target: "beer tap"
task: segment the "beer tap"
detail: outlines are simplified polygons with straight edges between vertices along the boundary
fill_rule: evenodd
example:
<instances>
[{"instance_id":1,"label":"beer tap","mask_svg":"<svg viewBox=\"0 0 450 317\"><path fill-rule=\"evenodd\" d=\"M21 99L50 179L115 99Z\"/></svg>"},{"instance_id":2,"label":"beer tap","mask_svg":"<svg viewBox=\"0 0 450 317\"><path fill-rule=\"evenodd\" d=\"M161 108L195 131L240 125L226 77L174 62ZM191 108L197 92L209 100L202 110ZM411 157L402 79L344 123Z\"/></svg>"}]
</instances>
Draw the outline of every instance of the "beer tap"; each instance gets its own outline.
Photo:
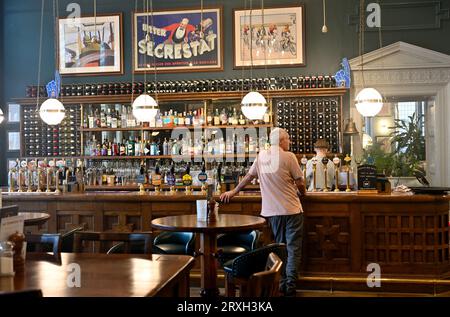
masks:
<instances>
[{"instance_id":1,"label":"beer tap","mask_svg":"<svg viewBox=\"0 0 450 317\"><path fill-rule=\"evenodd\" d=\"M17 172L16 167L12 167L14 168L11 168L8 174L9 185L9 189L8 192L11 193L15 191L15 178L14 176L16 173Z\"/></svg>"},{"instance_id":2,"label":"beer tap","mask_svg":"<svg viewBox=\"0 0 450 317\"><path fill-rule=\"evenodd\" d=\"M41 187L42 170L41 166L38 165L38 161L36 159L37 175L37 188L36 192L40 193L42 192Z\"/></svg>"},{"instance_id":3,"label":"beer tap","mask_svg":"<svg viewBox=\"0 0 450 317\"><path fill-rule=\"evenodd\" d=\"M31 163L31 161L29 165L27 161L26 175L27 181L27 192L30 193L32 192L33 178L33 167Z\"/></svg>"},{"instance_id":4,"label":"beer tap","mask_svg":"<svg viewBox=\"0 0 450 317\"><path fill-rule=\"evenodd\" d=\"M350 169L351 157L347 154L344 160L346 163L347 181L346 193L347 192L351 192L350 185Z\"/></svg>"},{"instance_id":5,"label":"beer tap","mask_svg":"<svg viewBox=\"0 0 450 317\"><path fill-rule=\"evenodd\" d=\"M50 187L51 187L52 172L52 168L48 165L46 163L46 193L50 193L51 191Z\"/></svg>"},{"instance_id":6,"label":"beer tap","mask_svg":"<svg viewBox=\"0 0 450 317\"><path fill-rule=\"evenodd\" d=\"M318 161L316 157L314 157L312 158L313 172L313 190L311 191L315 192L317 191L316 186L317 185L316 180L316 175L317 165Z\"/></svg>"},{"instance_id":7,"label":"beer tap","mask_svg":"<svg viewBox=\"0 0 450 317\"><path fill-rule=\"evenodd\" d=\"M306 168L308 160L306 156L304 154L300 161L301 163L303 174L304 181L306 182Z\"/></svg>"},{"instance_id":8,"label":"beer tap","mask_svg":"<svg viewBox=\"0 0 450 317\"><path fill-rule=\"evenodd\" d=\"M324 170L324 187L323 191L326 192L328 192L328 176L327 165L329 161L330 160L326 157L323 157L322 162Z\"/></svg>"},{"instance_id":9,"label":"beer tap","mask_svg":"<svg viewBox=\"0 0 450 317\"><path fill-rule=\"evenodd\" d=\"M335 192L339 192L339 166L341 161L340 158L335 155L334 159L333 157L333 162L335 166Z\"/></svg>"},{"instance_id":10,"label":"beer tap","mask_svg":"<svg viewBox=\"0 0 450 317\"><path fill-rule=\"evenodd\" d=\"M24 174L23 176L23 168L22 163L24 162L21 162L19 167L18 174L18 192L21 193L23 192L22 186Z\"/></svg>"},{"instance_id":11,"label":"beer tap","mask_svg":"<svg viewBox=\"0 0 450 317\"><path fill-rule=\"evenodd\" d=\"M206 183L208 178L207 176L205 163L203 161L202 168L202 169L198 176L198 180L202 183L201 188L201 192L202 194L206 194L207 191L207 187Z\"/></svg>"},{"instance_id":12,"label":"beer tap","mask_svg":"<svg viewBox=\"0 0 450 317\"><path fill-rule=\"evenodd\" d=\"M54 160L54 164L55 178L55 193L60 194L61 192L59 187L60 173L60 167L57 166L56 161L57 160Z\"/></svg>"}]
</instances>

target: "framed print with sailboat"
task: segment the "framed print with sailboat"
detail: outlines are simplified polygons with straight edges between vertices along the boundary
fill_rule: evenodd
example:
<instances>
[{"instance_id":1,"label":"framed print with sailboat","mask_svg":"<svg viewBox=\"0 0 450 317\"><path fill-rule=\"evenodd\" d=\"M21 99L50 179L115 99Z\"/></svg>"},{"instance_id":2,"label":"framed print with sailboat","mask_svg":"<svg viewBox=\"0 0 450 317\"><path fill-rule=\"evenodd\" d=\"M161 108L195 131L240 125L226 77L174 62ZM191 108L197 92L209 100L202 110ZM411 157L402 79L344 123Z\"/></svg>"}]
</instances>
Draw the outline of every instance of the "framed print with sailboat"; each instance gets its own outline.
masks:
<instances>
[{"instance_id":1,"label":"framed print with sailboat","mask_svg":"<svg viewBox=\"0 0 450 317\"><path fill-rule=\"evenodd\" d=\"M117 14L101 15L93 17L69 18L60 18L58 21L58 36L57 65L61 75L69 75L74 76L123 74L123 48L122 25L122 13Z\"/></svg>"}]
</instances>

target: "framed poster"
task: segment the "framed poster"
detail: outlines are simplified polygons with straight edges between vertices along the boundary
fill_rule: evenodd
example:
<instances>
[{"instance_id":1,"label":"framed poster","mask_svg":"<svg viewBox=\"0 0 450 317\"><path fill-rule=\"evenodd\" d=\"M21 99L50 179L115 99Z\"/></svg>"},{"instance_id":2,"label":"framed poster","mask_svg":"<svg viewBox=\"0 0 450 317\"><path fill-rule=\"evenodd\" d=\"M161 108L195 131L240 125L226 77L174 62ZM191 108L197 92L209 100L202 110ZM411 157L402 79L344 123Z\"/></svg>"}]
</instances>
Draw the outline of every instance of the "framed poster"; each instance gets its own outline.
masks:
<instances>
[{"instance_id":1,"label":"framed poster","mask_svg":"<svg viewBox=\"0 0 450 317\"><path fill-rule=\"evenodd\" d=\"M57 65L61 75L70 75L74 76L123 74L123 47L122 24L122 13L117 14L101 15L95 17L82 17L77 19L67 18L60 18L58 22L58 40Z\"/></svg>"},{"instance_id":2,"label":"framed poster","mask_svg":"<svg viewBox=\"0 0 450 317\"><path fill-rule=\"evenodd\" d=\"M271 66L276 67L305 66L305 36L304 5L293 6L295 7L271 8L260 10L238 9L233 11L233 21L234 69L249 66L260 67Z\"/></svg>"},{"instance_id":3,"label":"framed poster","mask_svg":"<svg viewBox=\"0 0 450 317\"><path fill-rule=\"evenodd\" d=\"M219 71L223 70L222 8L208 8L203 10L197 9L175 10L159 11L153 12L153 16L149 13L134 13L133 28L133 72L154 72L156 63L156 72L192 72Z\"/></svg>"}]
</instances>

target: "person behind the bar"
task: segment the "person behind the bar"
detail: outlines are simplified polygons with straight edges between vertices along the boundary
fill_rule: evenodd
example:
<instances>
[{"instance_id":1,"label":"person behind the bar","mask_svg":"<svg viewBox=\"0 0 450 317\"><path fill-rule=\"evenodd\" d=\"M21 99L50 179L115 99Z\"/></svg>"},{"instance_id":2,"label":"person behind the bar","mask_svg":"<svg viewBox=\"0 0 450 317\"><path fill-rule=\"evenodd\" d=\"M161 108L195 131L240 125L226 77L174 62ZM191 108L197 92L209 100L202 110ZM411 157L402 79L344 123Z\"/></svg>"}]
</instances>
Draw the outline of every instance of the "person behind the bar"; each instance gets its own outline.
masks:
<instances>
[{"instance_id":1,"label":"person behind the bar","mask_svg":"<svg viewBox=\"0 0 450 317\"><path fill-rule=\"evenodd\" d=\"M324 139L320 139L315 142L314 146L314 150L316 154L312 159L308 160L306 167L306 184L308 184L308 191L313 191L315 185L316 190L321 191L325 188L325 180L323 158L327 157L329 147L329 143ZM327 188L330 189L334 184L334 176L335 172L334 168L334 164L330 158L327 164ZM316 174L315 183L314 185L313 164L313 160L316 160Z\"/></svg>"},{"instance_id":2,"label":"person behind the bar","mask_svg":"<svg viewBox=\"0 0 450 317\"><path fill-rule=\"evenodd\" d=\"M223 193L220 198L226 203L255 178L259 178L262 200L262 206L261 215L266 218L271 228L276 242L286 244L288 253L286 271L282 273L282 278L280 282L280 291L287 296L294 296L296 292L296 286L297 276L302 254L303 216L303 211L299 195L305 195L306 191L303 175L296 157L293 153L289 152L290 140L289 135L284 129L276 128L270 134L271 147L260 152L247 174L234 190Z\"/></svg>"}]
</instances>

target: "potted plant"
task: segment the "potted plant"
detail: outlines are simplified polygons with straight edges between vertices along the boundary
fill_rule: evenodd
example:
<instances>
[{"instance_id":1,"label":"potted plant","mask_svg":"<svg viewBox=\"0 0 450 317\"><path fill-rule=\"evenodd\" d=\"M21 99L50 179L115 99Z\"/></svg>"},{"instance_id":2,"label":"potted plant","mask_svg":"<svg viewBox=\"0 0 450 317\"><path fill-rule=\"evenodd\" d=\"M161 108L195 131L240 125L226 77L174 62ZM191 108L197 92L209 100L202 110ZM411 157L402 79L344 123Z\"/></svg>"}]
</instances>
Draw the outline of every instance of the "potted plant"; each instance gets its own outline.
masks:
<instances>
[{"instance_id":1,"label":"potted plant","mask_svg":"<svg viewBox=\"0 0 450 317\"><path fill-rule=\"evenodd\" d=\"M395 150L395 154L393 156L393 176L406 177L414 176L414 171L417 170L424 172L425 150L425 138L422 126L423 116L417 116L415 112L413 115L408 117L409 121L396 119L394 127L389 128L394 131L389 135L392 137L391 144Z\"/></svg>"},{"instance_id":2,"label":"potted plant","mask_svg":"<svg viewBox=\"0 0 450 317\"><path fill-rule=\"evenodd\" d=\"M392 131L390 135L391 139L391 143L392 153L386 153L382 148L381 144L375 143L370 147L364 151L363 160L367 161L368 157L372 158L377 168L378 173L383 174L389 177L393 186L404 184L408 186L421 186L414 176L414 171L418 170L425 174L424 162L425 160L425 138L423 134L422 125L423 116L418 116L414 113L413 115L408 117L408 121L396 119L394 127L389 127Z\"/></svg>"}]
</instances>

